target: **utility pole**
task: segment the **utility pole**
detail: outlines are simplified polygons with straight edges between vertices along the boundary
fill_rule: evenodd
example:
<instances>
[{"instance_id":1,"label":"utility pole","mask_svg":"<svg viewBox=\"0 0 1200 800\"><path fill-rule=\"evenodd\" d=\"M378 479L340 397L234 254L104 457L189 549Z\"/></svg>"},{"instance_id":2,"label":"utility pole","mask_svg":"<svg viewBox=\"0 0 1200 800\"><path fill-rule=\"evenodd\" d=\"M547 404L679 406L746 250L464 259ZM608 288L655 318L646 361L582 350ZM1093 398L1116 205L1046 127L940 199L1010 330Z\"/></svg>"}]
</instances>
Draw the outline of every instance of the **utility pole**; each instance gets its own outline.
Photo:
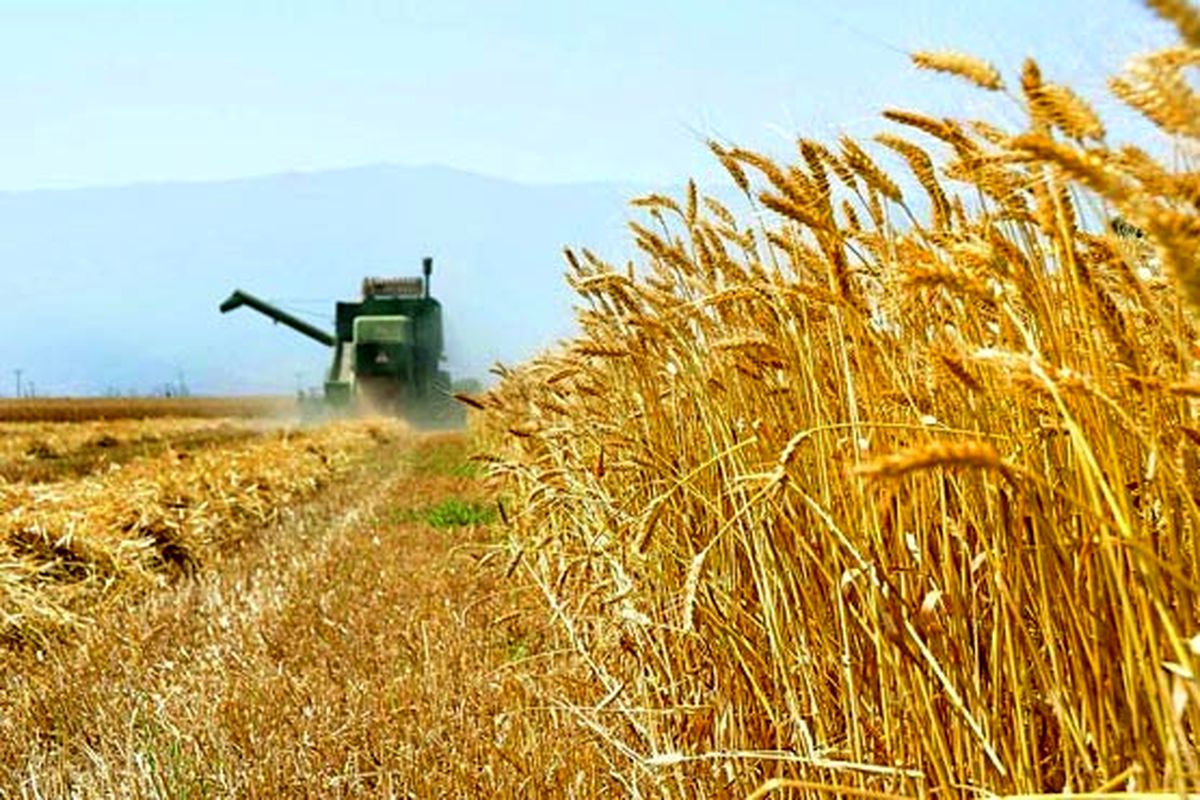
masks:
<instances>
[{"instance_id":1,"label":"utility pole","mask_svg":"<svg viewBox=\"0 0 1200 800\"><path fill-rule=\"evenodd\" d=\"M15 396L19 399L22 395L22 388L21 381L24 370L20 368L14 369L16 388L16 392Z\"/></svg>"}]
</instances>

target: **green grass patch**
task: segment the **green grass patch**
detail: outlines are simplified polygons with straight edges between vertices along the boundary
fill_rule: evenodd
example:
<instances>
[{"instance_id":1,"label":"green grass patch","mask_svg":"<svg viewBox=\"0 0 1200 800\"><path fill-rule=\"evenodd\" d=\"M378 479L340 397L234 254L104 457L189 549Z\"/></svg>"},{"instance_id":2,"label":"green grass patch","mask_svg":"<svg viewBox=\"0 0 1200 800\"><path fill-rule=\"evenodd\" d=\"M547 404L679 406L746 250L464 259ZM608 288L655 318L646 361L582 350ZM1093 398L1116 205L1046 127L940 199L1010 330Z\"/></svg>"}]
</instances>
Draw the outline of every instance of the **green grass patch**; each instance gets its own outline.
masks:
<instances>
[{"instance_id":1,"label":"green grass patch","mask_svg":"<svg viewBox=\"0 0 1200 800\"><path fill-rule=\"evenodd\" d=\"M433 527L442 529L472 525L487 525L496 521L497 515L495 507L489 503L465 500L458 498L450 498L433 505L412 509L395 508L388 516L388 521L394 523L423 522Z\"/></svg>"},{"instance_id":2,"label":"green grass patch","mask_svg":"<svg viewBox=\"0 0 1200 800\"><path fill-rule=\"evenodd\" d=\"M532 650L528 638L524 636L508 635L505 640L505 648L508 661L513 662L518 662L527 659L531 654Z\"/></svg>"},{"instance_id":3,"label":"green grass patch","mask_svg":"<svg viewBox=\"0 0 1200 800\"><path fill-rule=\"evenodd\" d=\"M492 506L483 503L466 501L456 498L451 498L424 510L422 517L430 525L437 528L445 528L479 524L484 525L489 524L496 519L496 511Z\"/></svg>"}]
</instances>

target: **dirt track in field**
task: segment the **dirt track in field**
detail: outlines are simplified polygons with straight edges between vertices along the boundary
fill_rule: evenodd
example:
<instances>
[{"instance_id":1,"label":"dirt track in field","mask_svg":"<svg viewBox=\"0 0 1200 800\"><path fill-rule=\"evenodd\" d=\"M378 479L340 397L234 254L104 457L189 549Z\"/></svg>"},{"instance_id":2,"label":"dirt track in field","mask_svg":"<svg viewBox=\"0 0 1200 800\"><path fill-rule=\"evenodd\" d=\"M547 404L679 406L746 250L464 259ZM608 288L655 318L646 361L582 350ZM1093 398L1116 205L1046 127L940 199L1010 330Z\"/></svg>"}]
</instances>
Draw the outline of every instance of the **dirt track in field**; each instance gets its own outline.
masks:
<instances>
[{"instance_id":1,"label":"dirt track in field","mask_svg":"<svg viewBox=\"0 0 1200 800\"><path fill-rule=\"evenodd\" d=\"M425 512L452 500L480 510L487 502L478 479L461 474L462 440L429 436L386 451L288 520L196 578L135 605L104 610L86 632L47 651L0 654L0 797L351 797L592 796L609 790L602 761L567 712L545 708L534 696L539 687L556 676L559 657L544 634L544 620L528 590L503 577L503 557L481 566L498 533L486 523L432 527Z\"/></svg>"}]
</instances>

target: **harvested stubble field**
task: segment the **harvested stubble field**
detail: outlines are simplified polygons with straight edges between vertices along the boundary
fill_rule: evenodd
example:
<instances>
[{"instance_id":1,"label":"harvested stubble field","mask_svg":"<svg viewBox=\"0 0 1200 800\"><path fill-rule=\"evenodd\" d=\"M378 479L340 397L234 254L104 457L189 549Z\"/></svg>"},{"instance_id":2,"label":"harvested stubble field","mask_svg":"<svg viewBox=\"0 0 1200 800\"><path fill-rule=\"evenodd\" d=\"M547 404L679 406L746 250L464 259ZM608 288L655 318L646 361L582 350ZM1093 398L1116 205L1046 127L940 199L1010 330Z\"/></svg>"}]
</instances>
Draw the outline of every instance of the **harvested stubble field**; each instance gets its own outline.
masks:
<instances>
[{"instance_id":1,"label":"harvested stubble field","mask_svg":"<svg viewBox=\"0 0 1200 800\"><path fill-rule=\"evenodd\" d=\"M278 396L246 396L234 397L57 398L0 398L0 422L75 422L93 420L143 419L157 417L186 418L260 418L273 416L288 417L295 414L295 402L293 398Z\"/></svg>"},{"instance_id":2,"label":"harvested stubble field","mask_svg":"<svg viewBox=\"0 0 1200 800\"><path fill-rule=\"evenodd\" d=\"M315 493L341 470L351 453L376 437L387 436L382 423L364 425L344 423L315 430L282 429L257 435L254 440L188 451L169 448L164 453L133 460L116 468L45 484L0 483L0 584L5 590L0 613L0 640L40 640L62 627L80 624L91 610L127 590L159 585L174 573L193 571L215 553L233 547L241 537L275 521L288 506ZM192 429L186 422L173 430L182 435Z\"/></svg>"},{"instance_id":3,"label":"harvested stubble field","mask_svg":"<svg viewBox=\"0 0 1200 800\"><path fill-rule=\"evenodd\" d=\"M249 438L260 433L269 422L243 418L235 419L150 417L72 423L54 422L0 423L0 477L9 482L43 482L85 474L120 464L135 458L171 450L180 451L196 449L217 443Z\"/></svg>"},{"instance_id":4,"label":"harvested stubble field","mask_svg":"<svg viewBox=\"0 0 1200 800\"><path fill-rule=\"evenodd\" d=\"M1112 141L1089 103L1028 60L1010 84L993 65L960 53L919 53L914 64L971 82L1025 119L1018 129L890 109L875 142L799 140L793 158L775 159L719 141L710 146L745 198L735 209L696 192L639 199L646 221L631 224L641 262L617 269L586 251L568 251L569 279L581 297L579 337L559 350L503 374L500 386L481 397L494 475L513 500L511 555L518 570L539 585L558 634L586 668L591 704L575 708L630 793L639 796L814 796L894 797L1200 791L1200 419L1200 176L1196 161L1200 139L1200 10L1188 2L1149 1L1180 33L1177 47L1132 58L1110 90L1157 130L1147 147Z\"/></svg>"},{"instance_id":5,"label":"harvested stubble field","mask_svg":"<svg viewBox=\"0 0 1200 800\"><path fill-rule=\"evenodd\" d=\"M25 433L69 446L95 435L161 437L168 448L48 482L0 482L0 797L273 797L597 796L617 787L569 709L542 703L543 696L573 697L574 658L556 647L529 585L505 575L506 562L495 532L496 506L472 463L462 434L418 434L391 420L340 422L300 429L265 426L188 450L174 447L197 430L196 421L164 419L141 423L38 423Z\"/></svg>"}]
</instances>

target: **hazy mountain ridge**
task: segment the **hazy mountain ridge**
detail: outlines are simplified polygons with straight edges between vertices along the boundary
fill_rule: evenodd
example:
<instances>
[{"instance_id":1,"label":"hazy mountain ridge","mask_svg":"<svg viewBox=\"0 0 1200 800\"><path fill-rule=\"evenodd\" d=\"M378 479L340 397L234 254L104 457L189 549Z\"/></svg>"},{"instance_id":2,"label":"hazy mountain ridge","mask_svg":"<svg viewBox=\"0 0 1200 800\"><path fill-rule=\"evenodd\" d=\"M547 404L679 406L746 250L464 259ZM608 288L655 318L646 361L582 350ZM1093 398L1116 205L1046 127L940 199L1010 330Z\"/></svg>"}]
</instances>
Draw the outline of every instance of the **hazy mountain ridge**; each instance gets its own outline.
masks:
<instances>
[{"instance_id":1,"label":"hazy mountain ridge","mask_svg":"<svg viewBox=\"0 0 1200 800\"><path fill-rule=\"evenodd\" d=\"M529 185L437 167L372 166L325 172L284 174L213 183L164 183L105 188L0 193L0 292L9 310L0 320L0 395L13 392L11 370L21 368L42 394L80 394L151 389L183 376L192 391L208 393L287 391L320 381L329 356L323 348L249 310L220 315L216 307L235 286L279 302L328 328L334 300L355 298L363 275L419 275L421 256L434 256L433 290L446 309L449 367L456 376L482 376L495 360L519 361L571 332L570 295L563 282L562 245L586 245L605 255L620 256L627 251L626 202L638 189L617 184Z\"/></svg>"}]
</instances>

